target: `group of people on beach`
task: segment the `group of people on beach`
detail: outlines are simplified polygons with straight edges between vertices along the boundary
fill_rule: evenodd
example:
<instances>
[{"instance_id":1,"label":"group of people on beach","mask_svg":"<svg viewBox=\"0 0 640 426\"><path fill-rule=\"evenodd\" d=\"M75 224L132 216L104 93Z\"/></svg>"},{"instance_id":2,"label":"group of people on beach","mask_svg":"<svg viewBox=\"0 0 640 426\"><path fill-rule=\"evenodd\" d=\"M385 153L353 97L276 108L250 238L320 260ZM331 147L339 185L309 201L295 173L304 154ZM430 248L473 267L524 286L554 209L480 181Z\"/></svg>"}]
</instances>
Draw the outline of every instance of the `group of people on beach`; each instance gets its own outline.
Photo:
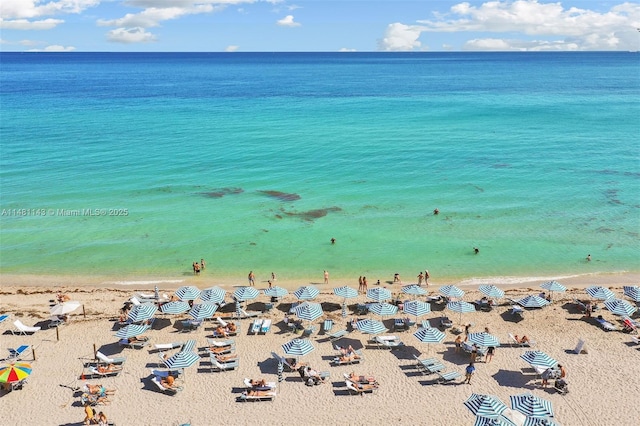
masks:
<instances>
[{"instance_id":1,"label":"group of people on beach","mask_svg":"<svg viewBox=\"0 0 640 426\"><path fill-rule=\"evenodd\" d=\"M206 264L204 259L201 259L200 262L196 261L193 262L192 267L194 275L200 275L201 271L204 271Z\"/></svg>"}]
</instances>

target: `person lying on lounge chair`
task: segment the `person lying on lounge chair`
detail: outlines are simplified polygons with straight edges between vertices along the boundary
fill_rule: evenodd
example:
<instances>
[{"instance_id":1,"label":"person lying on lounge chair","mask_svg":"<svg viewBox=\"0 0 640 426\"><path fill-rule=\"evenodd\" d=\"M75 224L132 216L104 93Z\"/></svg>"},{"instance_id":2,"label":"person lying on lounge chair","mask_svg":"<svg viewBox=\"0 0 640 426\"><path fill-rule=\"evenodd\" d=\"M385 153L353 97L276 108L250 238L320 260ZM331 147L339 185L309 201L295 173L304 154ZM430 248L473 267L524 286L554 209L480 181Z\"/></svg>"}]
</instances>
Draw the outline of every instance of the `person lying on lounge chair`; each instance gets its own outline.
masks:
<instances>
[{"instance_id":1,"label":"person lying on lounge chair","mask_svg":"<svg viewBox=\"0 0 640 426\"><path fill-rule=\"evenodd\" d=\"M114 364L109 364L108 366L100 365L97 366L97 371L100 373L107 373L121 371L123 367L119 366L115 366Z\"/></svg>"},{"instance_id":2,"label":"person lying on lounge chair","mask_svg":"<svg viewBox=\"0 0 640 426\"><path fill-rule=\"evenodd\" d=\"M353 383L370 384L377 384L377 383L374 377L370 376L358 375L355 374L355 372L351 372L348 377L350 381L355 382Z\"/></svg>"},{"instance_id":3,"label":"person lying on lounge chair","mask_svg":"<svg viewBox=\"0 0 640 426\"><path fill-rule=\"evenodd\" d=\"M299 362L294 358L287 358L286 361L291 367L292 369L297 370L302 367L304 367L308 366L308 364L303 362Z\"/></svg>"},{"instance_id":4,"label":"person lying on lounge chair","mask_svg":"<svg viewBox=\"0 0 640 426\"><path fill-rule=\"evenodd\" d=\"M237 327L236 327L235 323L231 322L227 324L226 331L230 333L234 333L237 331Z\"/></svg>"},{"instance_id":5,"label":"person lying on lounge chair","mask_svg":"<svg viewBox=\"0 0 640 426\"><path fill-rule=\"evenodd\" d=\"M70 297L67 295L60 292L60 293L57 294L56 299L57 301L61 303L66 302L70 300Z\"/></svg>"},{"instance_id":6,"label":"person lying on lounge chair","mask_svg":"<svg viewBox=\"0 0 640 426\"><path fill-rule=\"evenodd\" d=\"M366 383L352 382L356 388L362 391L364 391L373 390L378 388L378 384L376 383Z\"/></svg>"},{"instance_id":7,"label":"person lying on lounge chair","mask_svg":"<svg viewBox=\"0 0 640 426\"><path fill-rule=\"evenodd\" d=\"M530 339L525 335L522 336L522 338L519 338L518 335L515 335L514 337L517 342L521 344L530 344Z\"/></svg>"},{"instance_id":8,"label":"person lying on lounge chair","mask_svg":"<svg viewBox=\"0 0 640 426\"><path fill-rule=\"evenodd\" d=\"M177 387L175 384L175 378L171 375L167 375L167 377L163 378L162 378L160 382L163 387L167 389L173 389Z\"/></svg>"},{"instance_id":9,"label":"person lying on lounge chair","mask_svg":"<svg viewBox=\"0 0 640 426\"><path fill-rule=\"evenodd\" d=\"M227 355L215 355L216 359L220 362L227 362L231 360L237 359L237 354L231 354Z\"/></svg>"},{"instance_id":10,"label":"person lying on lounge chair","mask_svg":"<svg viewBox=\"0 0 640 426\"><path fill-rule=\"evenodd\" d=\"M215 330L216 334L220 336L228 337L228 333L226 328L221 325L219 325Z\"/></svg>"},{"instance_id":11,"label":"person lying on lounge chair","mask_svg":"<svg viewBox=\"0 0 640 426\"><path fill-rule=\"evenodd\" d=\"M339 351L341 352L341 356L339 357L339 361L342 362L348 362L362 358L355 351L352 347L353 346L350 346L346 349L343 348Z\"/></svg>"},{"instance_id":12,"label":"person lying on lounge chair","mask_svg":"<svg viewBox=\"0 0 640 426\"><path fill-rule=\"evenodd\" d=\"M133 336L134 337L129 337L127 340L129 344L143 342L147 342L148 340L148 338L147 337L143 337Z\"/></svg>"},{"instance_id":13,"label":"person lying on lounge chair","mask_svg":"<svg viewBox=\"0 0 640 426\"><path fill-rule=\"evenodd\" d=\"M100 384L97 385L87 384L87 390L88 388L90 394L95 395L105 396L106 395L112 395L115 393L115 389L108 389Z\"/></svg>"},{"instance_id":14,"label":"person lying on lounge chair","mask_svg":"<svg viewBox=\"0 0 640 426\"><path fill-rule=\"evenodd\" d=\"M224 346L220 347L214 346L209 347L209 352L212 353L217 354L221 354L229 351L231 347L231 345L227 345L229 346Z\"/></svg>"},{"instance_id":15,"label":"person lying on lounge chair","mask_svg":"<svg viewBox=\"0 0 640 426\"><path fill-rule=\"evenodd\" d=\"M272 396L274 395L273 391L258 390L252 389L243 392L243 395L248 396Z\"/></svg>"},{"instance_id":16,"label":"person lying on lounge chair","mask_svg":"<svg viewBox=\"0 0 640 426\"><path fill-rule=\"evenodd\" d=\"M314 380L317 383L324 383L324 380L317 371L307 366L305 369L304 373L306 378L310 378Z\"/></svg>"},{"instance_id":17,"label":"person lying on lounge chair","mask_svg":"<svg viewBox=\"0 0 640 426\"><path fill-rule=\"evenodd\" d=\"M258 387L258 388L262 387L266 387L266 382L264 379L256 380L252 379L248 382L250 383L252 387Z\"/></svg>"}]
</instances>

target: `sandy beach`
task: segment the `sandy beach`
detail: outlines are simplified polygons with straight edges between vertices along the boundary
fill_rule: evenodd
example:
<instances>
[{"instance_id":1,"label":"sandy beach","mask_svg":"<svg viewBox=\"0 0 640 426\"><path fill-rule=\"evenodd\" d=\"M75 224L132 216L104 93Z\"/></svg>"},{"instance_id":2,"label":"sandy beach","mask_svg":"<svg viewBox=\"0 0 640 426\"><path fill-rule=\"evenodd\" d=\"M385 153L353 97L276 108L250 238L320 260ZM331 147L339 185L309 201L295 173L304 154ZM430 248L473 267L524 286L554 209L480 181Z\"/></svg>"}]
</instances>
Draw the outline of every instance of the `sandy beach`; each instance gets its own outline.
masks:
<instances>
[{"instance_id":1,"label":"sandy beach","mask_svg":"<svg viewBox=\"0 0 640 426\"><path fill-rule=\"evenodd\" d=\"M347 320L366 317L381 319L372 313L355 317L351 308L357 303L369 302L364 294L349 300L349 317L341 318L341 299L332 293L333 288L345 285L357 288L351 280L331 281L329 285L321 284L322 277L304 282L278 281L274 284L293 291L302 285L316 284L321 294L314 300L323 304L324 315L313 323L317 330L310 338L315 350L301 359L318 370L331 373L326 384L307 387L297 373L284 373L284 380L277 384L277 396L273 402L237 403L245 377L277 382L277 363L270 352L283 353L281 345L297 337L281 321L296 297L289 293L272 310L259 316L273 320L272 330L263 335L249 334L251 319L241 320L235 348L241 362L235 371L211 372L205 348L214 328L210 320L194 332L182 333L179 321L188 315L169 316L157 313L152 329L146 332L151 344L140 350L119 347L115 334L120 309L137 291L152 292L156 282L164 294L184 285L194 285L201 289L217 285L228 291L226 301L241 282L201 276L159 279L155 277L60 277L3 275L0 296L0 314L9 314L9 319L2 323L1 359L7 357L8 349L31 344L33 349L22 355L22 360L32 364L33 372L23 389L0 394L4 424L81 425L84 415L79 391L86 383L101 384L116 391L109 404L95 407L118 425L240 425L247 424L364 425L393 423L420 424L472 425L476 419L463 404L472 393L495 395L510 407L509 396L529 392L552 402L556 421L562 425L636 425L640 419L640 408L635 390L640 388L640 345L635 345L630 335L619 331L606 332L593 321L583 317L572 300L589 298L584 289L590 285L604 285L622 298L622 285L638 285L639 274L614 274L555 278L570 289L565 293L554 293L551 306L526 312L519 323L512 318L509 300L542 291L539 285L551 277L497 280L507 294L491 312L453 313L440 304L432 304L432 312L424 316L435 328L442 316L450 317L456 328L471 322L471 332L482 332L486 326L501 342L491 363L478 362L471 384L463 384L465 366L469 363L469 354L455 351L455 334L447 328L442 343L428 344L419 342L413 335L417 326L407 331L393 331L393 318L407 316L401 312L383 320L391 335L397 336L405 345L393 350L371 348L367 343L369 336L355 330L333 344L321 331L323 319L333 319L333 332L347 328ZM183 388L175 397L159 393L150 381L151 371L160 361L153 344L187 341L194 338L201 358L178 379ZM542 388L533 370L520 357L526 349L510 345L508 333L528 336L535 341L534 349L544 351L566 367L570 393L562 396L551 387ZM127 357L123 372L115 377L88 380L83 364L94 358L94 348L110 356ZM47 329L50 306L59 290L82 304L66 325ZM437 375L422 375L413 356L438 358L447 369L462 374L454 383L437 384ZM374 376L380 386L374 394L360 396L348 394L342 374L353 372ZM337 353L332 344L350 345L363 350L364 360L357 366L333 366L329 363ZM471 280L460 283L432 282L428 288L430 295L446 284L456 284L466 292L463 299L469 303L482 298L477 286L490 280ZM43 326L42 330L30 335L11 335L16 318L26 324ZM247 304L250 311L262 311L269 297L262 295ZM619 327L619 318L604 308L597 313ZM573 350L582 338L588 353L575 354ZM402 285L381 284L398 295ZM256 289L267 288L264 280L257 280ZM221 313L233 311L231 302Z\"/></svg>"}]
</instances>

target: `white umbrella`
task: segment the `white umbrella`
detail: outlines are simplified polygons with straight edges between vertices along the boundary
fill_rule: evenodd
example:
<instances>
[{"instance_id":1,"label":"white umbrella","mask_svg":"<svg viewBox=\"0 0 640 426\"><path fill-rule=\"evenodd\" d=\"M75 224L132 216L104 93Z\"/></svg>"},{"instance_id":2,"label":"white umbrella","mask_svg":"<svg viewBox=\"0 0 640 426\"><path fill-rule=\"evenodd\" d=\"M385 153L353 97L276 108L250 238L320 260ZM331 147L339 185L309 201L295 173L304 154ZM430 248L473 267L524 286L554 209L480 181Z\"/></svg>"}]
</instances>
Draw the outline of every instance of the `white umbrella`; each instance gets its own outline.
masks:
<instances>
[{"instance_id":1,"label":"white umbrella","mask_svg":"<svg viewBox=\"0 0 640 426\"><path fill-rule=\"evenodd\" d=\"M77 301L68 301L56 305L52 307L50 311L52 315L65 315L74 311L81 306L81 303Z\"/></svg>"}]
</instances>

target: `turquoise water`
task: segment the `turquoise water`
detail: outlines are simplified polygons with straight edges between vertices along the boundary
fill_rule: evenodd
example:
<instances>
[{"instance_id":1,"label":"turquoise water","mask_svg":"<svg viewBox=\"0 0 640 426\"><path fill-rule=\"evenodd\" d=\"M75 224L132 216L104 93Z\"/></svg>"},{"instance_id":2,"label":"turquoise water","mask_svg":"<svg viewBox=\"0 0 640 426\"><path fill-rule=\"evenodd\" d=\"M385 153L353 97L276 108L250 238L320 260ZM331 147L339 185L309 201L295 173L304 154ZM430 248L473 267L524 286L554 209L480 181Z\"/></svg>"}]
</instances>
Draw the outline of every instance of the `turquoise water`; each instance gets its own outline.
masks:
<instances>
[{"instance_id":1,"label":"turquoise water","mask_svg":"<svg viewBox=\"0 0 640 426\"><path fill-rule=\"evenodd\" d=\"M634 53L258 54L1 54L0 263L1 273L85 274L178 276L189 272L192 261L206 258L210 276L243 277L252 269L260 277L274 271L287 278L320 277L325 268L335 277L391 277L394 272L411 277L427 267L433 277L544 276L591 272L639 271L640 189L640 71L640 57Z\"/></svg>"}]
</instances>

